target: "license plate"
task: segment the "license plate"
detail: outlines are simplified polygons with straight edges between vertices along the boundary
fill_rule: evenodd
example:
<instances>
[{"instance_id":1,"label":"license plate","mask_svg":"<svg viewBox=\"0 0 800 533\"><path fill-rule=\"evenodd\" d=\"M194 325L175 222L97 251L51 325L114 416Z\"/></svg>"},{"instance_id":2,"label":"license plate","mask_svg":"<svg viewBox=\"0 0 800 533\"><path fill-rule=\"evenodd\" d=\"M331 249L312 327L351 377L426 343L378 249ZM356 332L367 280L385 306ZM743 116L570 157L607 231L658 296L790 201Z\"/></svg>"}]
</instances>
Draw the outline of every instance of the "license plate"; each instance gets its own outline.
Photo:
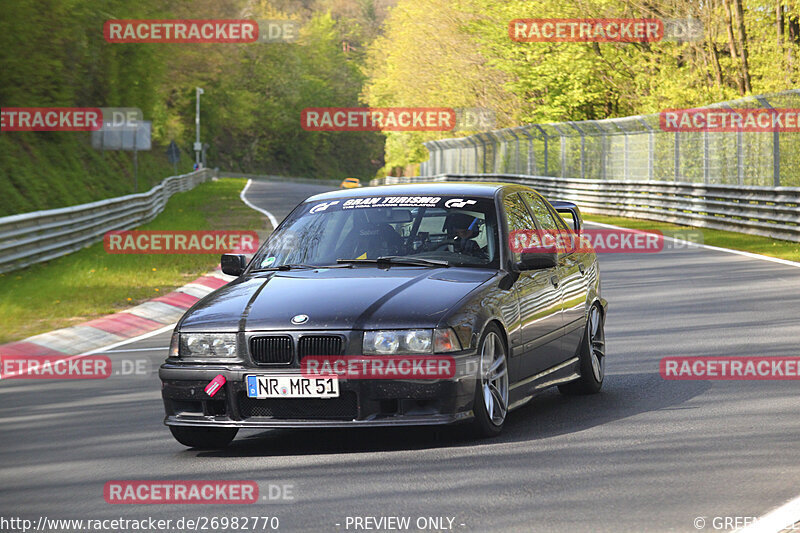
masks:
<instances>
[{"instance_id":1,"label":"license plate","mask_svg":"<svg viewBox=\"0 0 800 533\"><path fill-rule=\"evenodd\" d=\"M330 398L339 396L339 385L337 376L307 377L297 375L248 375L246 379L248 397L257 399L274 398Z\"/></svg>"}]
</instances>

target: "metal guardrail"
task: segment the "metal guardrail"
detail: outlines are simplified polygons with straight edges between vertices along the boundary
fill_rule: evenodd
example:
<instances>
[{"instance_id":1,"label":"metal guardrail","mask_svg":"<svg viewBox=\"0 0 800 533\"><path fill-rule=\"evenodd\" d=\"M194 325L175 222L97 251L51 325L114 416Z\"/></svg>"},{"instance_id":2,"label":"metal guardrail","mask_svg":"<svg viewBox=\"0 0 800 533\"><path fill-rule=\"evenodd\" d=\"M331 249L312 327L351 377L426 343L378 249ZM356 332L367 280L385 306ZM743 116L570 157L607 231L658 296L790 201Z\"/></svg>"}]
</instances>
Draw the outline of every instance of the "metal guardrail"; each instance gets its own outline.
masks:
<instances>
[{"instance_id":1,"label":"metal guardrail","mask_svg":"<svg viewBox=\"0 0 800 533\"><path fill-rule=\"evenodd\" d=\"M372 185L438 181L496 181L518 183L532 187L548 198L574 201L585 212L653 220L684 225L738 232L800 242L800 187L750 187L672 182L576 179L507 174L447 174L433 177L390 177L373 180Z\"/></svg>"},{"instance_id":2,"label":"metal guardrail","mask_svg":"<svg viewBox=\"0 0 800 533\"><path fill-rule=\"evenodd\" d=\"M65 208L32 212L0 218L0 273L10 271L65 255L99 241L107 231L128 229L150 221L162 211L168 200L175 193L189 190L215 176L215 170L204 169L188 174L169 177L145 193L134 194Z\"/></svg>"}]
</instances>

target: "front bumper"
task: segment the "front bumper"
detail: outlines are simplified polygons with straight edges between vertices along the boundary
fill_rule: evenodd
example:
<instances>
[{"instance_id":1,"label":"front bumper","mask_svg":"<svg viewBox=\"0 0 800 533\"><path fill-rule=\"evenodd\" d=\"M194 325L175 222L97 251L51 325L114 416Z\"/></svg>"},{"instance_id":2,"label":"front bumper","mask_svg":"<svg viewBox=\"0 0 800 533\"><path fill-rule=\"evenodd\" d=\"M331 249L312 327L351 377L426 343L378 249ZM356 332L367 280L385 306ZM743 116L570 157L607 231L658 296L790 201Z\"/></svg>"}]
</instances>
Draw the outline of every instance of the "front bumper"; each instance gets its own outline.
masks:
<instances>
[{"instance_id":1,"label":"front bumper","mask_svg":"<svg viewBox=\"0 0 800 533\"><path fill-rule=\"evenodd\" d=\"M300 369L274 369L236 365L166 363L160 367L159 376L162 382L162 395L166 413L165 424L179 426L247 427L260 428L301 427L335 427L450 424L471 417L476 380L477 357L474 353L453 355L456 365L455 378L433 380L339 379L340 396L336 398L318 399L275 398L258 400L246 396L245 376L256 374L279 374L300 375ZM226 384L211 398L205 392L205 387L217 375L225 376Z\"/></svg>"}]
</instances>

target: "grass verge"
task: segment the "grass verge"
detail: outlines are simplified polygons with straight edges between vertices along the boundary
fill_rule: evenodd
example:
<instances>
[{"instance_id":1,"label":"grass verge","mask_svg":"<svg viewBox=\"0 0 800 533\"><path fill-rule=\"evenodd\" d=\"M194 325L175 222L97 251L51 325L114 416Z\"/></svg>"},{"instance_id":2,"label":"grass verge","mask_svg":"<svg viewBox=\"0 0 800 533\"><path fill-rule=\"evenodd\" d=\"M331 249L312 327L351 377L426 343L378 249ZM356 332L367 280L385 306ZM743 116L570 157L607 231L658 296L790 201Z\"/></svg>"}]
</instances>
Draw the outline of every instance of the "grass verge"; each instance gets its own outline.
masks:
<instances>
[{"instance_id":1,"label":"grass verge","mask_svg":"<svg viewBox=\"0 0 800 533\"><path fill-rule=\"evenodd\" d=\"M775 239L735 232L693 227L692 229L701 231L703 235L703 244L759 254L777 258L800 262L800 243ZM608 216L594 214L582 213L583 217L587 221L613 225L631 229L668 231L683 229L688 227L667 223L647 220Z\"/></svg>"},{"instance_id":2,"label":"grass verge","mask_svg":"<svg viewBox=\"0 0 800 533\"><path fill-rule=\"evenodd\" d=\"M0 344L83 322L104 315L114 313L167 293L214 268L219 262L218 254L181 254L161 255L107 254L101 241L67 256L16 271L0 275ZM135 229L148 230L263 230L269 227L264 217L242 203L238 195L247 182L243 179L224 179L203 184L190 191L173 195L164 210L154 221Z\"/></svg>"}]
</instances>

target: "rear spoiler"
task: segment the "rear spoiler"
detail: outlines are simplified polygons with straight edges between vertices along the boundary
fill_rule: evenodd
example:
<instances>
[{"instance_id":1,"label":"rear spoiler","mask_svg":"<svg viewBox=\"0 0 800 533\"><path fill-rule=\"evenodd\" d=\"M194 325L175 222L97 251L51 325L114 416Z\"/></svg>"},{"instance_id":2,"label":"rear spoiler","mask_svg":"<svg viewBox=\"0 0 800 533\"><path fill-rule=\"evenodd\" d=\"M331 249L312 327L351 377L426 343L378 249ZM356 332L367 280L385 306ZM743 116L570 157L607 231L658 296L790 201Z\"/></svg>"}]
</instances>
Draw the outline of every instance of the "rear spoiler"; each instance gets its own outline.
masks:
<instances>
[{"instance_id":1,"label":"rear spoiler","mask_svg":"<svg viewBox=\"0 0 800 533\"><path fill-rule=\"evenodd\" d=\"M576 204L568 201L555 200L550 202L554 209L560 214L564 215L569 214L572 219L572 223L573 229L576 233L580 232L583 226L583 221L580 210Z\"/></svg>"}]
</instances>

